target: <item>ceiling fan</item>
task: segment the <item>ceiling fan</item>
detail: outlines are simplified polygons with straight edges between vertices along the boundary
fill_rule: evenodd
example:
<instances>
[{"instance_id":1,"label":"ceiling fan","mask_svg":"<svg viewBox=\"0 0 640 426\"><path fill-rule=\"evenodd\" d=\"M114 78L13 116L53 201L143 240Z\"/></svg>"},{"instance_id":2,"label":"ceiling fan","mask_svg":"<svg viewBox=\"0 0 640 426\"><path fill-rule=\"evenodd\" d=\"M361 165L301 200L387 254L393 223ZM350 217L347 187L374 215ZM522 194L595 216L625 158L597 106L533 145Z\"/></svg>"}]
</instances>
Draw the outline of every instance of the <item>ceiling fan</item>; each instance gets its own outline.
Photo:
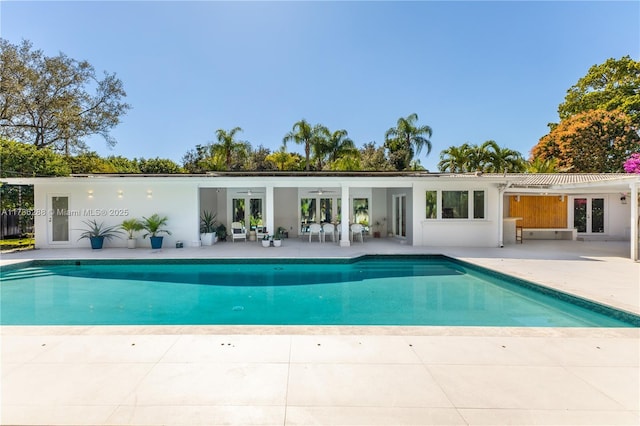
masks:
<instances>
[{"instance_id":1,"label":"ceiling fan","mask_svg":"<svg viewBox=\"0 0 640 426\"><path fill-rule=\"evenodd\" d=\"M239 191L236 193L242 194L246 194L250 196L256 194L261 194L264 192L254 191L250 189L249 189L246 191Z\"/></svg>"},{"instance_id":2,"label":"ceiling fan","mask_svg":"<svg viewBox=\"0 0 640 426\"><path fill-rule=\"evenodd\" d=\"M313 190L309 191L309 193L321 195L326 194L333 193L336 191L323 189L321 188L316 189L318 190Z\"/></svg>"}]
</instances>

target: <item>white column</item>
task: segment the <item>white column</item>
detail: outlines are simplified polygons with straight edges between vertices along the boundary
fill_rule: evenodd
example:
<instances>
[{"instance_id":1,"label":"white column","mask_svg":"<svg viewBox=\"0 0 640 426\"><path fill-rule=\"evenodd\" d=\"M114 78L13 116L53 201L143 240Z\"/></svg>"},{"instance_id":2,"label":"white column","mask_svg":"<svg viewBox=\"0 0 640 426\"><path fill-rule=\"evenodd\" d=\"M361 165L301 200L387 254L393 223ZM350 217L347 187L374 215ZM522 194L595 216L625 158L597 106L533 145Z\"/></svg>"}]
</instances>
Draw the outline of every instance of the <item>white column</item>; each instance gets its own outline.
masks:
<instances>
[{"instance_id":1,"label":"white column","mask_svg":"<svg viewBox=\"0 0 640 426\"><path fill-rule=\"evenodd\" d=\"M504 211L504 191L507 187L501 183L498 187L498 247L504 247L504 217L503 219L504 214L503 209Z\"/></svg>"},{"instance_id":2,"label":"white column","mask_svg":"<svg viewBox=\"0 0 640 426\"><path fill-rule=\"evenodd\" d=\"M192 234L191 241L188 243L193 247L198 247L201 245L200 236L200 227L201 205L201 199L200 201L201 194L200 185L197 185L195 189L196 192L195 197L195 204L196 218L195 225L196 223L195 229L192 230ZM185 248L187 246L188 242L185 241L184 244Z\"/></svg>"},{"instance_id":3,"label":"white column","mask_svg":"<svg viewBox=\"0 0 640 426\"><path fill-rule=\"evenodd\" d=\"M265 225L267 230L270 235L275 235L274 220L274 186L265 186Z\"/></svg>"},{"instance_id":4,"label":"white column","mask_svg":"<svg viewBox=\"0 0 640 426\"><path fill-rule=\"evenodd\" d=\"M639 183L635 182L630 185L631 191L630 199L629 201L631 209L630 216L630 256L631 260L635 261L639 261L638 244L638 239L639 235L638 226L638 184Z\"/></svg>"},{"instance_id":5,"label":"white column","mask_svg":"<svg viewBox=\"0 0 640 426\"><path fill-rule=\"evenodd\" d=\"M350 237L349 226L351 210L350 201L349 190L349 186L342 186L341 191L341 221L340 225L341 229L340 247L346 247L350 246Z\"/></svg>"}]
</instances>

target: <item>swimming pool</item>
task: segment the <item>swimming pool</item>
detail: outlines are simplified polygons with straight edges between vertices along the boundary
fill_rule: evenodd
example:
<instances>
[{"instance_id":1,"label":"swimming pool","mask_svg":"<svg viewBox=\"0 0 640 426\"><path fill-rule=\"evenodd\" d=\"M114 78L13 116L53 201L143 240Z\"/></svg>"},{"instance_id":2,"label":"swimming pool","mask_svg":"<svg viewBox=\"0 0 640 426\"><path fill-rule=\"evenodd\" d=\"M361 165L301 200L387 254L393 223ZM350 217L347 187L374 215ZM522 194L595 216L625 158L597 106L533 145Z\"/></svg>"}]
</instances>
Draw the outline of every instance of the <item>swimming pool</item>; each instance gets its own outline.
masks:
<instances>
[{"instance_id":1,"label":"swimming pool","mask_svg":"<svg viewBox=\"0 0 640 426\"><path fill-rule=\"evenodd\" d=\"M204 324L290 325L416 325L582 327L640 327L640 317L442 256L364 256L353 260L268 259L205 261L40 261L28 267L2 272L0 288L0 320L3 325L171 325Z\"/></svg>"}]
</instances>

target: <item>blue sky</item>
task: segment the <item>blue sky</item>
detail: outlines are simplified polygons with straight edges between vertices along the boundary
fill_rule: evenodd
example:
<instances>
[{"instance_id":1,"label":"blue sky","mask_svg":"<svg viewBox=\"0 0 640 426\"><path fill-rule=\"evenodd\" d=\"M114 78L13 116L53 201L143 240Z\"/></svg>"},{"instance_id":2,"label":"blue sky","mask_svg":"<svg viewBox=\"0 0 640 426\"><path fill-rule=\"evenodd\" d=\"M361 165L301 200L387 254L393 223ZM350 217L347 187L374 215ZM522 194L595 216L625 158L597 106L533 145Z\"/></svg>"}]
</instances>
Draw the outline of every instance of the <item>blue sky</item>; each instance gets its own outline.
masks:
<instances>
[{"instance_id":1,"label":"blue sky","mask_svg":"<svg viewBox=\"0 0 640 426\"><path fill-rule=\"evenodd\" d=\"M467 142L478 144L490 139L526 155L548 129L546 123L558 121L557 110L567 91L592 65L627 55L638 61L640 54L640 2L522 2L516 1L474 2L150 2L55 2L1 1L0 36L16 44L24 37L50 56L62 52L76 59L86 59L99 71L115 72L123 82L132 108L112 133L119 143L110 151L100 137L89 141L90 148L104 155L169 158L181 164L182 156L196 145L215 141L215 129L243 128L240 138L276 151L282 144L282 138L300 118L326 125L332 130L345 129L358 146L373 141L382 145L385 131L395 125L398 118L416 112L420 123L433 127L431 155L419 154L424 167L436 172L440 150ZM288 144L289 151L302 152L302 146Z\"/></svg>"}]
</instances>

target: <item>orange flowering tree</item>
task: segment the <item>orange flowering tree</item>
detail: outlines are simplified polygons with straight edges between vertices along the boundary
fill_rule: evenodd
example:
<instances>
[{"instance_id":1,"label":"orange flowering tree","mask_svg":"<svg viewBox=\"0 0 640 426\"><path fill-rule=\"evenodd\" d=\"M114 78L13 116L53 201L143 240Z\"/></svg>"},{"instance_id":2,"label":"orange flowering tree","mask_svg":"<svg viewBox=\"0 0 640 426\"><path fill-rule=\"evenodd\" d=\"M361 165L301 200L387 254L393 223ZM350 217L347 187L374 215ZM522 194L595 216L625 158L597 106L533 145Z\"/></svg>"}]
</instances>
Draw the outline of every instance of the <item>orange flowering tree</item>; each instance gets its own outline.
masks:
<instances>
[{"instance_id":1,"label":"orange flowering tree","mask_svg":"<svg viewBox=\"0 0 640 426\"><path fill-rule=\"evenodd\" d=\"M542 160L556 159L559 168L576 173L624 172L623 165L625 161L632 153L640 151L640 138L637 127L629 115L619 110L609 111L597 109L578 113L563 120L557 125L534 146L531 152L531 159L538 158Z\"/></svg>"}]
</instances>

